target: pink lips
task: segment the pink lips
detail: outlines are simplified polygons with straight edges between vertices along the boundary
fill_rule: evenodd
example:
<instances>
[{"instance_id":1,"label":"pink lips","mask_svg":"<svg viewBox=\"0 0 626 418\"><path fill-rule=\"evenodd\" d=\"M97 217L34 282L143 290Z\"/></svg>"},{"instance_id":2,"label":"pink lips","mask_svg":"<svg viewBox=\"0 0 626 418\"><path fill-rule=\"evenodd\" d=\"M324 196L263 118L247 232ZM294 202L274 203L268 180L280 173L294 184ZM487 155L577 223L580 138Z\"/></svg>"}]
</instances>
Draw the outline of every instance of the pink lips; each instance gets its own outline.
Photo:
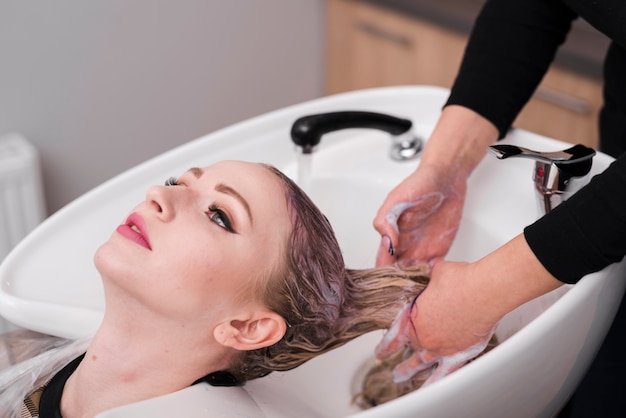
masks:
<instances>
[{"instance_id":1,"label":"pink lips","mask_svg":"<svg viewBox=\"0 0 626 418\"><path fill-rule=\"evenodd\" d=\"M127 219L125 223L119 226L116 230L117 232L126 238L150 250L151 248L144 219L136 213L132 213Z\"/></svg>"}]
</instances>

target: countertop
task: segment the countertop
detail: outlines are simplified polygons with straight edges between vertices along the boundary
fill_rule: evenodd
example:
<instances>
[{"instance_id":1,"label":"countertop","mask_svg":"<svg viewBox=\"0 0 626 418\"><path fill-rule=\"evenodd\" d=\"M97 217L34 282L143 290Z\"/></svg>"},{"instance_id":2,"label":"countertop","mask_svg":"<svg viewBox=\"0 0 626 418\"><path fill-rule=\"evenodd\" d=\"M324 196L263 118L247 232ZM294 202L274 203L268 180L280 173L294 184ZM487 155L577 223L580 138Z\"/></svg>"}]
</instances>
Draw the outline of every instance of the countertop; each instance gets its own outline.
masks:
<instances>
[{"instance_id":1,"label":"countertop","mask_svg":"<svg viewBox=\"0 0 626 418\"><path fill-rule=\"evenodd\" d=\"M408 15L427 20L452 30L468 35L485 0L363 0L370 3ZM607 37L593 28L584 20L578 18L574 23L566 41L559 50L555 59L556 64L590 77L602 79L602 64L610 41Z\"/></svg>"}]
</instances>

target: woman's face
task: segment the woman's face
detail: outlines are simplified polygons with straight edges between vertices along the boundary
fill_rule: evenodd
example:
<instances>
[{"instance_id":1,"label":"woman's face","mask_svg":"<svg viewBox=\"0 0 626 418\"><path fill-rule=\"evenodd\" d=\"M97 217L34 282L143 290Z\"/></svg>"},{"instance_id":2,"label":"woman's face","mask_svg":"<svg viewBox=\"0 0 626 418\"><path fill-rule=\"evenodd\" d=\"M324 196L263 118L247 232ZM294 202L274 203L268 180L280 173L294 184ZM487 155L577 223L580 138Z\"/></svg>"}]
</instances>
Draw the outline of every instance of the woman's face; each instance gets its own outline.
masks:
<instances>
[{"instance_id":1,"label":"woman's face","mask_svg":"<svg viewBox=\"0 0 626 418\"><path fill-rule=\"evenodd\" d=\"M232 314L243 305L248 305L242 295L251 294L257 280L271 273L282 262L286 240L291 231L290 219L283 191L276 176L260 164L235 161L225 161L202 169L192 168L179 177L176 185L151 187L147 192L145 201L139 204L105 244L96 252L95 263L102 276L108 299L117 292L160 314L183 322L203 316L215 321Z\"/></svg>"}]
</instances>

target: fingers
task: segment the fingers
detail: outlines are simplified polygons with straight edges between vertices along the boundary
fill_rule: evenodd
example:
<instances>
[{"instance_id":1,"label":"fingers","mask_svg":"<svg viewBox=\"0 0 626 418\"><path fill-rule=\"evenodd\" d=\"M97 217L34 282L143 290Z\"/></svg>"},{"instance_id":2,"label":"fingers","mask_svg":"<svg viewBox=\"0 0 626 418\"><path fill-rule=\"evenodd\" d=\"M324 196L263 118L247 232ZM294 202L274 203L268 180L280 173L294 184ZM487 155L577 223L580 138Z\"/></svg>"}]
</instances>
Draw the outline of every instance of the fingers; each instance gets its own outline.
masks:
<instances>
[{"instance_id":1,"label":"fingers","mask_svg":"<svg viewBox=\"0 0 626 418\"><path fill-rule=\"evenodd\" d=\"M427 380L423 383L422 388L439 380L462 367L465 363L471 359L464 356L453 356L436 358L429 360L425 357L426 350L420 349L414 352L408 359L396 366L392 372L392 378L395 383L401 383L412 379L415 375L436 365Z\"/></svg>"},{"instance_id":2,"label":"fingers","mask_svg":"<svg viewBox=\"0 0 626 418\"><path fill-rule=\"evenodd\" d=\"M396 260L396 255L397 249L393 244L398 242L398 228L397 223L390 223L386 216L386 210L384 206L382 206L374 220L374 227L381 236L381 240L376 258L375 266L378 267L393 264Z\"/></svg>"},{"instance_id":3,"label":"fingers","mask_svg":"<svg viewBox=\"0 0 626 418\"><path fill-rule=\"evenodd\" d=\"M392 374L393 381L396 383L401 383L409 380L419 373L431 367L435 364L435 361L428 361L422 356L423 350L417 350L406 360L399 364L393 369Z\"/></svg>"},{"instance_id":4,"label":"fingers","mask_svg":"<svg viewBox=\"0 0 626 418\"><path fill-rule=\"evenodd\" d=\"M441 379L451 373L457 370L464 365L467 361L459 362L454 360L450 362L447 358L443 358L438 362L437 366L433 371L427 380L422 384L422 388L435 382Z\"/></svg>"},{"instance_id":5,"label":"fingers","mask_svg":"<svg viewBox=\"0 0 626 418\"><path fill-rule=\"evenodd\" d=\"M401 216L401 222L396 224L400 230L412 230L416 229L424 223L424 221L434 215L441 207L446 197L440 192L433 192L420 196L412 202L401 202L394 206L390 212L391 216L398 222ZM400 211L399 214L394 212Z\"/></svg>"},{"instance_id":6,"label":"fingers","mask_svg":"<svg viewBox=\"0 0 626 418\"><path fill-rule=\"evenodd\" d=\"M390 205L386 203L381 207L374 220L374 228L382 235L387 235L391 237L399 235L398 220L403 213L408 209L420 204L419 200L415 202L400 201L390 206Z\"/></svg>"},{"instance_id":7,"label":"fingers","mask_svg":"<svg viewBox=\"0 0 626 418\"><path fill-rule=\"evenodd\" d=\"M389 209L384 218L387 224L391 226L394 230L396 234L399 234L400 232L398 224L399 219L403 214L405 212L421 204L421 199L414 202L399 202L395 204Z\"/></svg>"},{"instance_id":8,"label":"fingers","mask_svg":"<svg viewBox=\"0 0 626 418\"><path fill-rule=\"evenodd\" d=\"M374 219L373 223L374 227L378 233L382 236L387 235L391 237L397 237L398 228L396 221L389 222L388 215L390 209L394 204L392 199L391 194L379 209Z\"/></svg>"},{"instance_id":9,"label":"fingers","mask_svg":"<svg viewBox=\"0 0 626 418\"><path fill-rule=\"evenodd\" d=\"M410 316L412 303L409 303L399 312L381 341L375 348L375 355L379 360L383 360L404 349L410 342L411 338L414 334Z\"/></svg>"},{"instance_id":10,"label":"fingers","mask_svg":"<svg viewBox=\"0 0 626 418\"><path fill-rule=\"evenodd\" d=\"M391 264L397 261L407 264L429 258L428 250L419 244L426 239L437 239L437 237L428 237L428 220L440 210L445 198L441 192L431 192L418 197L412 201L397 202L389 207L386 203L381 209L374 220L375 229L381 234L381 241L376 259L376 266L381 266Z\"/></svg>"},{"instance_id":11,"label":"fingers","mask_svg":"<svg viewBox=\"0 0 626 418\"><path fill-rule=\"evenodd\" d=\"M381 242L377 253L376 262L377 267L395 263L398 259L399 253L398 253L401 231L399 230L398 221L405 211L414 207L416 203L404 202L394 204L388 211L383 206L374 221L375 228L381 235Z\"/></svg>"},{"instance_id":12,"label":"fingers","mask_svg":"<svg viewBox=\"0 0 626 418\"><path fill-rule=\"evenodd\" d=\"M469 361L479 355L485 349L492 334L489 334L488 338L472 346L465 350L449 356L442 356L429 359L427 350L419 348L416 349L410 358L401 363L392 371L392 375L394 382L398 383L406 381L410 379L418 373L436 364L436 366L429 377L421 387L424 387L437 381L460 368Z\"/></svg>"},{"instance_id":13,"label":"fingers","mask_svg":"<svg viewBox=\"0 0 626 418\"><path fill-rule=\"evenodd\" d=\"M392 242L391 238L387 235L383 235L378 251L376 259L376 267L392 264L396 261L396 250Z\"/></svg>"},{"instance_id":14,"label":"fingers","mask_svg":"<svg viewBox=\"0 0 626 418\"><path fill-rule=\"evenodd\" d=\"M399 231L397 221L397 217L393 215L390 218L389 213L394 214L393 207L391 211L386 210L387 205L385 204L379 211L374 221L374 226L381 236L381 240L376 258L375 266L378 267L392 264L396 262L398 254L397 244L399 241Z\"/></svg>"}]
</instances>

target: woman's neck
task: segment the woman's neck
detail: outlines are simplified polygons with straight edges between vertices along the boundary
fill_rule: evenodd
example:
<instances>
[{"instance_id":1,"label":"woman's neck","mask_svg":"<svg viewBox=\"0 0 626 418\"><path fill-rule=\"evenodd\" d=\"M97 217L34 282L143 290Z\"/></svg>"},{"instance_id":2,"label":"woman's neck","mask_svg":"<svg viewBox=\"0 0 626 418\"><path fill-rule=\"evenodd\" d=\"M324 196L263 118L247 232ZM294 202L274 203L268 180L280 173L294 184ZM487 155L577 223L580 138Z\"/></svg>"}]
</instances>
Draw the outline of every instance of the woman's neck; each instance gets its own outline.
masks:
<instances>
[{"instance_id":1,"label":"woman's neck","mask_svg":"<svg viewBox=\"0 0 626 418\"><path fill-rule=\"evenodd\" d=\"M152 316L148 322L135 317L130 325L127 317L117 319L107 315L95 336L82 362L66 383L61 402L62 415L68 418L89 417L111 408L167 394L187 387L201 377L213 371L225 368L232 355L215 343L209 330L199 328L193 324L174 325L167 321L158 321Z\"/></svg>"}]
</instances>

